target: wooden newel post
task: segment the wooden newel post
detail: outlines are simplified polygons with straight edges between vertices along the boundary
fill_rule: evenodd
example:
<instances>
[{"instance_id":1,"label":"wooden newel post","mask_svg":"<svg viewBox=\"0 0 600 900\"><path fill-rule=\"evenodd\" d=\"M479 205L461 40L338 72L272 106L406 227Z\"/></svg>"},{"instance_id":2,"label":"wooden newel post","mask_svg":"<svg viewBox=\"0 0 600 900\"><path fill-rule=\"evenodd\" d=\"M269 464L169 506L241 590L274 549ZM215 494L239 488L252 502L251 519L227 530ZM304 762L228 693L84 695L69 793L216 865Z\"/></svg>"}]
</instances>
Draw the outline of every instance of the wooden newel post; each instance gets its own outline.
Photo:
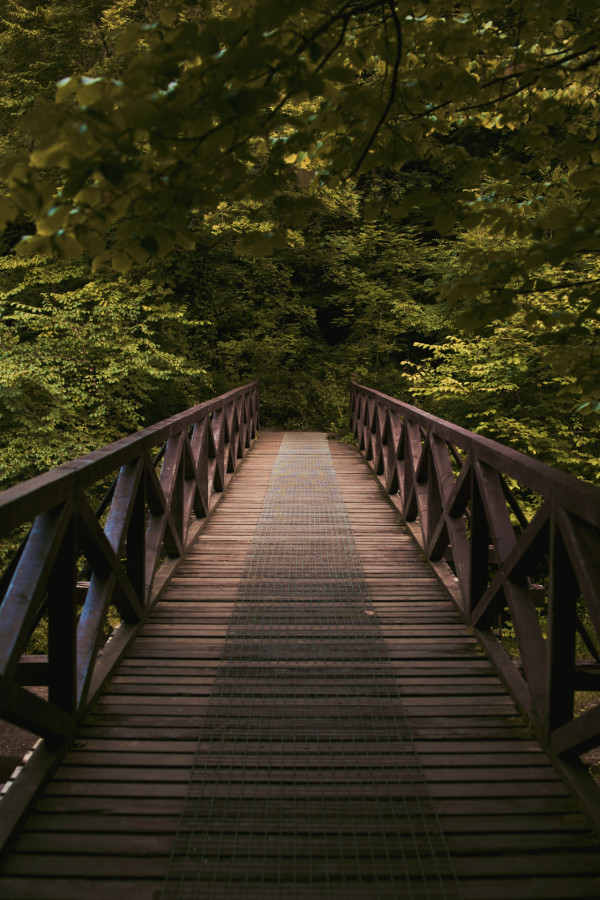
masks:
<instances>
[{"instance_id":1,"label":"wooden newel post","mask_svg":"<svg viewBox=\"0 0 600 900\"><path fill-rule=\"evenodd\" d=\"M142 605L147 601L145 594L145 561L146 553L145 546L146 524L146 478L143 470L132 506L127 531L127 545L126 573L139 600Z\"/></svg>"},{"instance_id":2,"label":"wooden newel post","mask_svg":"<svg viewBox=\"0 0 600 900\"><path fill-rule=\"evenodd\" d=\"M464 614L470 625L473 610L485 592L488 584L488 565L490 532L476 472L477 467L474 463L471 472L471 506L470 529L470 554L468 604Z\"/></svg>"},{"instance_id":3,"label":"wooden newel post","mask_svg":"<svg viewBox=\"0 0 600 900\"><path fill-rule=\"evenodd\" d=\"M76 669L77 593L77 553L76 516L72 514L66 527L48 582L47 610L48 620L48 678L49 702L70 714L75 714L77 703Z\"/></svg>"},{"instance_id":4,"label":"wooden newel post","mask_svg":"<svg viewBox=\"0 0 600 900\"><path fill-rule=\"evenodd\" d=\"M547 705L545 721L546 736L548 739L552 731L571 720L573 716L574 698L576 626L576 607L579 590L573 569L558 526L556 511L553 504L550 525L550 552L547 651L548 668L547 675Z\"/></svg>"}]
</instances>

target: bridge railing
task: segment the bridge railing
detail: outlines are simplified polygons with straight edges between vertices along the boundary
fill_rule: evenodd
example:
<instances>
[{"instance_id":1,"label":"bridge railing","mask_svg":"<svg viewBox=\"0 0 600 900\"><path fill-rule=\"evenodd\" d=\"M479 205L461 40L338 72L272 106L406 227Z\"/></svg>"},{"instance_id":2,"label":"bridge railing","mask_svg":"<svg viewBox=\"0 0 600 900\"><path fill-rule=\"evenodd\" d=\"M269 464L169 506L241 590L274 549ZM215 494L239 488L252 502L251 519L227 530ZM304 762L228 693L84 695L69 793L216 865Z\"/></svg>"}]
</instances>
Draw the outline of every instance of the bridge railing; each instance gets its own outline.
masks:
<instances>
[{"instance_id":1,"label":"bridge railing","mask_svg":"<svg viewBox=\"0 0 600 900\"><path fill-rule=\"evenodd\" d=\"M577 691L600 691L600 489L509 448L355 382L352 387L352 427L360 449L382 482L424 553L438 571L519 702L553 752L567 761L600 744L600 704L596 702L577 715L574 702ZM502 638L508 628L516 643L509 653Z\"/></svg>"},{"instance_id":2,"label":"bridge railing","mask_svg":"<svg viewBox=\"0 0 600 900\"><path fill-rule=\"evenodd\" d=\"M0 496L0 539L22 530L25 534L0 578L0 717L46 738L49 746L59 747L72 735L81 717L120 658L211 513L235 468L255 439L258 422L259 383L252 382L3 492ZM26 654L30 637L41 620L47 623L47 656L37 661ZM123 623L106 643L108 609L112 608ZM26 689L25 685L40 684L48 687L48 700Z\"/></svg>"}]
</instances>

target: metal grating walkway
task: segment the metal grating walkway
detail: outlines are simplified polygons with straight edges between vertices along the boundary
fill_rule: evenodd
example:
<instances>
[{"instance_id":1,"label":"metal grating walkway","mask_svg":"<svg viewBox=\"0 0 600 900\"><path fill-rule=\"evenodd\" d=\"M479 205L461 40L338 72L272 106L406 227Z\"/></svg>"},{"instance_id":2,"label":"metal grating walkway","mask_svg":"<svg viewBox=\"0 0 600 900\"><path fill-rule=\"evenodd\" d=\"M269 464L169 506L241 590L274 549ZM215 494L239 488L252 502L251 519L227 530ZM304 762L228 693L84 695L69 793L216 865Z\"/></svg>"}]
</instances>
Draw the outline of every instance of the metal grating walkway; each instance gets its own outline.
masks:
<instances>
[{"instance_id":1,"label":"metal grating walkway","mask_svg":"<svg viewBox=\"0 0 600 900\"><path fill-rule=\"evenodd\" d=\"M197 753L162 898L239 897L291 898L347 896L349 887L365 898L458 898L456 879L414 745L392 668L371 602L325 435L288 434L282 441L254 538L246 559L217 676L199 738Z\"/></svg>"}]
</instances>

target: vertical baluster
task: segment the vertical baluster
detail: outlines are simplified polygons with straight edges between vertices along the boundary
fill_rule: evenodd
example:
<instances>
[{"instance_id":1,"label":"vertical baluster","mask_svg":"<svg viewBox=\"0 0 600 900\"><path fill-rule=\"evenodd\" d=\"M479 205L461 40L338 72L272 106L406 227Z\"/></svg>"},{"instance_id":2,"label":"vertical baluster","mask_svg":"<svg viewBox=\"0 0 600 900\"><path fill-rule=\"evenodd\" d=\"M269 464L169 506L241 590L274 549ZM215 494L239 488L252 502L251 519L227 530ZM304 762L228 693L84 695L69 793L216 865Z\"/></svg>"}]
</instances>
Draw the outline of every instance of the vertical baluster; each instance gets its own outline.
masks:
<instances>
[{"instance_id":1,"label":"vertical baluster","mask_svg":"<svg viewBox=\"0 0 600 900\"><path fill-rule=\"evenodd\" d=\"M385 473L384 450L386 439L385 427L386 423L386 413L384 407L376 403L374 417L374 426L375 424L374 434L373 469L376 475L382 475Z\"/></svg>"},{"instance_id":2,"label":"vertical baluster","mask_svg":"<svg viewBox=\"0 0 600 900\"><path fill-rule=\"evenodd\" d=\"M76 697L76 591L77 575L76 564L77 556L76 517L71 515L59 548L48 583L47 609L48 613L48 674L49 702L69 713L75 713L77 704Z\"/></svg>"},{"instance_id":3,"label":"vertical baluster","mask_svg":"<svg viewBox=\"0 0 600 900\"><path fill-rule=\"evenodd\" d=\"M471 480L470 555L469 600L465 614L468 624L471 620L471 613L483 595L487 587L489 575L488 570L488 560L490 537L490 532L476 472L477 468L474 461L471 473Z\"/></svg>"},{"instance_id":4,"label":"vertical baluster","mask_svg":"<svg viewBox=\"0 0 600 900\"><path fill-rule=\"evenodd\" d=\"M208 418L204 417L195 424L191 439L192 456L194 463L198 487L194 498L194 510L197 518L205 518L208 514L210 501L209 486L208 443L208 438L207 434L209 426Z\"/></svg>"},{"instance_id":5,"label":"vertical baluster","mask_svg":"<svg viewBox=\"0 0 600 900\"><path fill-rule=\"evenodd\" d=\"M251 446L254 435L253 429L252 406L252 393L246 393L241 401L242 411L242 420L243 424L242 441L242 448L244 455L247 449Z\"/></svg>"},{"instance_id":6,"label":"vertical baluster","mask_svg":"<svg viewBox=\"0 0 600 900\"><path fill-rule=\"evenodd\" d=\"M126 570L133 588L142 605L148 600L145 596L145 547L146 525L146 478L143 471L140 480L132 507L127 532L127 551Z\"/></svg>"},{"instance_id":7,"label":"vertical baluster","mask_svg":"<svg viewBox=\"0 0 600 900\"><path fill-rule=\"evenodd\" d=\"M237 398L234 405L234 428L235 432L234 449L235 463L237 466L237 460L243 458L244 452L242 440L243 424L243 406L241 398Z\"/></svg>"},{"instance_id":8,"label":"vertical baluster","mask_svg":"<svg viewBox=\"0 0 600 900\"><path fill-rule=\"evenodd\" d=\"M208 454L210 475L212 479L211 487L213 492L220 492L224 490L225 482L224 435L223 433L224 423L223 409L221 408L214 412L209 424L209 452Z\"/></svg>"},{"instance_id":9,"label":"vertical baluster","mask_svg":"<svg viewBox=\"0 0 600 900\"><path fill-rule=\"evenodd\" d=\"M442 498L438 479L439 475L436 469L433 453L433 444L436 439L435 435L429 434L427 455L428 459L427 468L427 522L424 528L424 548L427 554L427 549L433 538L437 526L442 516L443 509Z\"/></svg>"},{"instance_id":10,"label":"vertical baluster","mask_svg":"<svg viewBox=\"0 0 600 900\"><path fill-rule=\"evenodd\" d=\"M576 602L579 591L576 578L558 526L556 511L553 504L550 533L550 547L548 625L547 641L548 655L546 727L546 737L556 728L568 722L573 717L575 662L576 623Z\"/></svg>"},{"instance_id":11,"label":"vertical baluster","mask_svg":"<svg viewBox=\"0 0 600 900\"><path fill-rule=\"evenodd\" d=\"M360 407L361 401L359 392L353 384L352 389L352 402L351 425L351 430L353 435L357 440L359 437Z\"/></svg>"},{"instance_id":12,"label":"vertical baluster","mask_svg":"<svg viewBox=\"0 0 600 900\"><path fill-rule=\"evenodd\" d=\"M185 506L184 497L184 463L182 456L184 451L183 440L180 441L180 454L177 463L177 467L175 480L169 506L173 524L182 543L183 543L186 529L186 523L184 520L184 510ZM173 552L169 550L169 555L179 555L179 550Z\"/></svg>"},{"instance_id":13,"label":"vertical baluster","mask_svg":"<svg viewBox=\"0 0 600 900\"><path fill-rule=\"evenodd\" d=\"M404 448L403 457L404 461L403 486L403 517L410 522L415 521L419 514L419 507L417 497L416 473L421 445L419 439L418 426L405 419L404 424Z\"/></svg>"},{"instance_id":14,"label":"vertical baluster","mask_svg":"<svg viewBox=\"0 0 600 900\"><path fill-rule=\"evenodd\" d=\"M259 429L260 421L260 410L259 406L260 392L260 386L258 382L253 389L253 417L252 440L256 438Z\"/></svg>"},{"instance_id":15,"label":"vertical baluster","mask_svg":"<svg viewBox=\"0 0 600 900\"><path fill-rule=\"evenodd\" d=\"M399 462L399 447L402 430L401 420L397 413L389 410L386 424L387 438L386 459L385 463L386 475L386 489L388 493L393 494L397 493L399 489L398 464Z\"/></svg>"},{"instance_id":16,"label":"vertical baluster","mask_svg":"<svg viewBox=\"0 0 600 900\"><path fill-rule=\"evenodd\" d=\"M225 470L226 474L231 474L235 471L236 459L235 432L235 413L234 404L230 403L226 409L224 417L225 421L225 439L226 447Z\"/></svg>"}]
</instances>

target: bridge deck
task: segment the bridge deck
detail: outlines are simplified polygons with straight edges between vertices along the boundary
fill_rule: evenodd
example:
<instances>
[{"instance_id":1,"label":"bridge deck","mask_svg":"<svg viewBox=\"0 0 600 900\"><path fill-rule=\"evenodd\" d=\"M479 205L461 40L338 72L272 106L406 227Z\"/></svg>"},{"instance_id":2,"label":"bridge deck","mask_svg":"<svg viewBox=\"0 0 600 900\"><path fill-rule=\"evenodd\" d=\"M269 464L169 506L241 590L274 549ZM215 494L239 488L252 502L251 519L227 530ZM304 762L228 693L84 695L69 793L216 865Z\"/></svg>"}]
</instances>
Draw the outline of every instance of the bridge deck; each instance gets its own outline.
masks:
<instances>
[{"instance_id":1,"label":"bridge deck","mask_svg":"<svg viewBox=\"0 0 600 900\"><path fill-rule=\"evenodd\" d=\"M369 898L579 898L600 896L600 854L590 826L539 747L491 667L464 626L355 450L319 435L263 434L201 537L96 706L78 740L42 796L0 867L1 897L103 900L107 898Z\"/></svg>"}]
</instances>

